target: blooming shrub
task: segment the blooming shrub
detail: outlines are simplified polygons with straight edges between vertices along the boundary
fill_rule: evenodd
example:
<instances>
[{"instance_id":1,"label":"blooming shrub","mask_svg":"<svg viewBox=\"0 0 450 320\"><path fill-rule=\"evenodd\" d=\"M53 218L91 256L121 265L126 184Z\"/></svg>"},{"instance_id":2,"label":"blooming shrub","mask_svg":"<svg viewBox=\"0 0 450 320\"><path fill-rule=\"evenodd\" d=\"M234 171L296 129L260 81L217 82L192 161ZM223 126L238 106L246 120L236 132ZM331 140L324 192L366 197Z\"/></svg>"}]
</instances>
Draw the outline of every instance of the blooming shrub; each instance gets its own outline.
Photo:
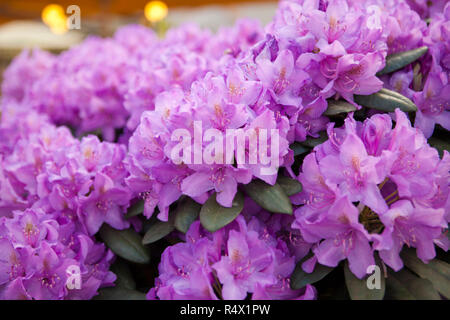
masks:
<instances>
[{"instance_id":1,"label":"blooming shrub","mask_svg":"<svg viewBox=\"0 0 450 320\"><path fill-rule=\"evenodd\" d=\"M450 117L449 60L450 5L444 1L426 1L282 0L272 22L264 28L253 20L243 20L214 34L191 23L168 31L162 39L145 26L131 25L119 29L112 38L90 37L80 44L56 56L39 50L21 53L3 74L0 133L0 299L80 299L126 297L156 299L315 299L330 296L328 289L340 286L345 277L347 298L357 299L372 266L383 267L387 285L377 293L368 293L363 297L403 299L400 283L389 280L407 275L417 288L411 298L449 298L449 282L440 282L450 270L446 254L448 247L450 160L447 143Z\"/></svg>"}]
</instances>

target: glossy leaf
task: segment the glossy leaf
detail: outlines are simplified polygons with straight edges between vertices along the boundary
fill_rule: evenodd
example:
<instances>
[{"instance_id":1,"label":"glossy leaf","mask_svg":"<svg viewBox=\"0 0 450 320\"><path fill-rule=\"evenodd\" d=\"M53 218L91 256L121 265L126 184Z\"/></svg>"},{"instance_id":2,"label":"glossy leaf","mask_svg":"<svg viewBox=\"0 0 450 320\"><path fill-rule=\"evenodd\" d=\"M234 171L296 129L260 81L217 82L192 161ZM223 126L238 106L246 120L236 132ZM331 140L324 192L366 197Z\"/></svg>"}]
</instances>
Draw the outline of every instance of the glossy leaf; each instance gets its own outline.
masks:
<instances>
[{"instance_id":1,"label":"glossy leaf","mask_svg":"<svg viewBox=\"0 0 450 320\"><path fill-rule=\"evenodd\" d=\"M117 230L112 228L108 225L104 224L100 230L100 235L103 240L106 244L114 253L123 258L132 262L144 264L149 262L150 258L148 248L144 247L142 243L142 238L137 232L132 229L121 230Z\"/></svg>"},{"instance_id":2,"label":"glossy leaf","mask_svg":"<svg viewBox=\"0 0 450 320\"><path fill-rule=\"evenodd\" d=\"M450 298L450 264L436 259L432 260L427 264L423 263L416 255L415 251L413 249L409 249L402 252L402 259L405 265L411 270L417 274L422 278L429 280L433 285L441 294L447 298Z\"/></svg>"},{"instance_id":3,"label":"glossy leaf","mask_svg":"<svg viewBox=\"0 0 450 320\"><path fill-rule=\"evenodd\" d=\"M142 242L144 245L153 243L163 238L169 234L174 230L174 226L172 222L168 221L168 222L157 220L156 222L152 224L146 232L143 238Z\"/></svg>"},{"instance_id":4,"label":"glossy leaf","mask_svg":"<svg viewBox=\"0 0 450 320\"><path fill-rule=\"evenodd\" d=\"M244 198L241 192L237 192L233 200L232 207L224 207L217 203L215 193L208 199L202 207L200 211L200 219L202 226L210 232L214 232L229 224L239 215L243 208L244 204Z\"/></svg>"},{"instance_id":5,"label":"glossy leaf","mask_svg":"<svg viewBox=\"0 0 450 320\"><path fill-rule=\"evenodd\" d=\"M337 115L343 113L347 113L352 112L357 110L355 106L348 102L344 100L339 100L329 99L328 101L327 99L328 105L327 109L323 114L323 115L328 116L332 116Z\"/></svg>"},{"instance_id":6,"label":"glossy leaf","mask_svg":"<svg viewBox=\"0 0 450 320\"><path fill-rule=\"evenodd\" d=\"M401 69L415 61L424 55L428 51L428 47L424 46L422 47L410 50L389 55L386 58L386 65L382 70L377 73L377 77L378 76L390 73Z\"/></svg>"},{"instance_id":7,"label":"glossy leaf","mask_svg":"<svg viewBox=\"0 0 450 320\"><path fill-rule=\"evenodd\" d=\"M121 259L117 259L111 267L111 271L115 274L117 278L115 282L116 286L127 288L132 290L136 289L136 284L130 269L126 263L122 260Z\"/></svg>"},{"instance_id":8,"label":"glossy leaf","mask_svg":"<svg viewBox=\"0 0 450 320\"><path fill-rule=\"evenodd\" d=\"M302 186L300 182L298 180L287 177L288 176L279 175L277 181L277 182L281 187L283 189L287 196L291 196L298 193L302 191Z\"/></svg>"},{"instance_id":9,"label":"glossy leaf","mask_svg":"<svg viewBox=\"0 0 450 320\"><path fill-rule=\"evenodd\" d=\"M276 183L272 186L268 184L261 180L255 180L244 186L244 189L248 196L249 196L257 203L263 208L270 212L279 213L292 214L293 210L292 205L288 196L280 185Z\"/></svg>"},{"instance_id":10,"label":"glossy leaf","mask_svg":"<svg viewBox=\"0 0 450 320\"><path fill-rule=\"evenodd\" d=\"M395 92L387 89L382 89L374 94L368 95L355 95L354 98L355 102L366 107L386 112L394 112L396 108L400 108L403 112L413 112L417 111L417 107L411 100L406 97Z\"/></svg>"},{"instance_id":11,"label":"glossy leaf","mask_svg":"<svg viewBox=\"0 0 450 320\"><path fill-rule=\"evenodd\" d=\"M368 280L370 276L375 276L375 274L367 276L361 279L357 278L351 271L348 266L348 262L346 262L344 268L345 281L351 300L382 300L384 296L385 292L385 279L382 273L379 274L380 278L380 289L374 288L369 290L368 284Z\"/></svg>"},{"instance_id":12,"label":"glossy leaf","mask_svg":"<svg viewBox=\"0 0 450 320\"><path fill-rule=\"evenodd\" d=\"M304 261L304 259L297 264L295 269L291 276L290 281L291 289L296 290L302 288L308 284L312 284L321 280L329 274L335 268L328 267L320 264L316 264L315 269L310 274L304 271L301 266Z\"/></svg>"},{"instance_id":13,"label":"glossy leaf","mask_svg":"<svg viewBox=\"0 0 450 320\"><path fill-rule=\"evenodd\" d=\"M440 296L430 281L420 278L404 268L398 272L389 272L387 280L387 290L386 294L388 299L403 300L440 300Z\"/></svg>"},{"instance_id":14,"label":"glossy leaf","mask_svg":"<svg viewBox=\"0 0 450 320\"><path fill-rule=\"evenodd\" d=\"M128 208L127 213L125 217L128 218L130 218L138 215L143 213L144 209L144 204L145 204L144 200L140 200Z\"/></svg>"},{"instance_id":15,"label":"glossy leaf","mask_svg":"<svg viewBox=\"0 0 450 320\"><path fill-rule=\"evenodd\" d=\"M174 224L175 228L181 232L186 233L191 225L198 217L202 206L190 198L187 197L180 201L177 208L175 212L175 217Z\"/></svg>"},{"instance_id":16,"label":"glossy leaf","mask_svg":"<svg viewBox=\"0 0 450 320\"><path fill-rule=\"evenodd\" d=\"M417 108L416 106L410 99L403 95L395 91L384 88L382 88L379 92L383 93L384 94L389 95L393 97L397 98L405 102L406 103L410 104L414 107ZM416 109L415 111L417 111Z\"/></svg>"}]
</instances>

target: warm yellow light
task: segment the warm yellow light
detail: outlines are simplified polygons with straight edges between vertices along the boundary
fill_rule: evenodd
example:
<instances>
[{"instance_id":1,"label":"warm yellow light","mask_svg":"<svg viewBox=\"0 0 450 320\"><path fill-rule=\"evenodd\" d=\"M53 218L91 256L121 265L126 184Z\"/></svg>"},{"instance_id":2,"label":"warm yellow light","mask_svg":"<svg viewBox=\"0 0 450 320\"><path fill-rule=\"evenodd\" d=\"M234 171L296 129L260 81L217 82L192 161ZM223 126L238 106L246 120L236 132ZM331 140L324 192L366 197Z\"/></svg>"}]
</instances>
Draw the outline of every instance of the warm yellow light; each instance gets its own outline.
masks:
<instances>
[{"instance_id":1,"label":"warm yellow light","mask_svg":"<svg viewBox=\"0 0 450 320\"><path fill-rule=\"evenodd\" d=\"M166 4L164 2L160 1L152 1L148 3L147 3L144 10L145 14L145 16L149 21L154 23L160 21L166 17L168 13L168 8Z\"/></svg>"},{"instance_id":2,"label":"warm yellow light","mask_svg":"<svg viewBox=\"0 0 450 320\"><path fill-rule=\"evenodd\" d=\"M51 31L56 34L61 34L67 32L67 19L63 7L59 5L55 4L50 4L45 7L42 12L42 19L45 24L48 25Z\"/></svg>"}]
</instances>

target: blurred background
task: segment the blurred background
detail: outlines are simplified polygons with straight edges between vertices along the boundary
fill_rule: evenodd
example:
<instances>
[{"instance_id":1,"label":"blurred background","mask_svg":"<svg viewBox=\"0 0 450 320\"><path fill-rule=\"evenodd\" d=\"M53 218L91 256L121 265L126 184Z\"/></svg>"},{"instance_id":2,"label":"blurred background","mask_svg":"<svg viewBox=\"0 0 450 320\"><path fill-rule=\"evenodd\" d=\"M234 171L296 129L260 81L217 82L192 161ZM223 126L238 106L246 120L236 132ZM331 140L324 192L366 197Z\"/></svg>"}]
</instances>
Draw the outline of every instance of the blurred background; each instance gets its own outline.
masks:
<instances>
[{"instance_id":1,"label":"blurred background","mask_svg":"<svg viewBox=\"0 0 450 320\"><path fill-rule=\"evenodd\" d=\"M162 34L168 28L187 22L195 22L204 27L216 30L221 26L232 25L236 19L247 17L260 20L263 24L267 24L273 17L277 4L277 0L165 0L161 1L131 0L103 0L91 1L87 0L63 1L39 0L0 0L0 76L13 57L23 49L37 47L57 53L70 47L82 41L87 35L92 34L103 36L110 36L120 26L132 23L139 23L154 28ZM67 22L68 18L70 22L69 27Z\"/></svg>"}]
</instances>

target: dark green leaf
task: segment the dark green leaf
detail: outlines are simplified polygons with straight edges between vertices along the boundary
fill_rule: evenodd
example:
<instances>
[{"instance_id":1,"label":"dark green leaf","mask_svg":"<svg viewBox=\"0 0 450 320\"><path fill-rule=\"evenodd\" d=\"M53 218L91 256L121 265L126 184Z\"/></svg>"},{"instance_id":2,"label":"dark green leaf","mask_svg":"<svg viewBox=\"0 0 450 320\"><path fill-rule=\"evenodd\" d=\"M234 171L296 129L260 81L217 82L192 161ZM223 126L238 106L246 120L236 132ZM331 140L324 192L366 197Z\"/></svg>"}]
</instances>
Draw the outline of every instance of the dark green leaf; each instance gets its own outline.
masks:
<instances>
[{"instance_id":1,"label":"dark green leaf","mask_svg":"<svg viewBox=\"0 0 450 320\"><path fill-rule=\"evenodd\" d=\"M382 89L374 94L368 95L355 95L354 98L355 102L366 107L382 111L389 112L394 112L396 108L400 108L403 112L413 112L417 111L417 106L409 99L400 94L390 90L386 89Z\"/></svg>"},{"instance_id":2,"label":"dark green leaf","mask_svg":"<svg viewBox=\"0 0 450 320\"><path fill-rule=\"evenodd\" d=\"M387 284L387 291L386 295L388 299L403 300L440 300L440 296L433 286L431 282L425 279L420 278L411 273L404 268L398 272L389 272L388 277L386 280Z\"/></svg>"},{"instance_id":3,"label":"dark green leaf","mask_svg":"<svg viewBox=\"0 0 450 320\"><path fill-rule=\"evenodd\" d=\"M136 290L129 289L124 287L120 287L116 286L117 287L113 287L103 288L99 290L99 295L93 298L96 300L146 300L146 295L143 293Z\"/></svg>"},{"instance_id":4,"label":"dark green leaf","mask_svg":"<svg viewBox=\"0 0 450 320\"><path fill-rule=\"evenodd\" d=\"M326 116L332 116L343 113L347 113L352 112L357 110L355 106L348 102L344 100L338 100L331 99L327 100L328 104L328 108L327 109L323 114Z\"/></svg>"},{"instance_id":5,"label":"dark green leaf","mask_svg":"<svg viewBox=\"0 0 450 320\"><path fill-rule=\"evenodd\" d=\"M175 213L175 219L174 224L175 228L181 232L186 233L191 225L198 217L201 207L202 206L190 198L187 197L182 200L179 203Z\"/></svg>"},{"instance_id":6,"label":"dark green leaf","mask_svg":"<svg viewBox=\"0 0 450 320\"><path fill-rule=\"evenodd\" d=\"M287 177L288 176L279 175L277 181L277 182L281 187L283 189L287 196L291 196L298 193L302 191L302 186L300 182L298 180Z\"/></svg>"},{"instance_id":7,"label":"dark green leaf","mask_svg":"<svg viewBox=\"0 0 450 320\"><path fill-rule=\"evenodd\" d=\"M132 229L120 230L116 230L105 224L104 224L100 230L100 235L106 244L114 253L123 258L132 262L144 264L149 262L150 258L149 254L148 249L142 245L142 240L141 236Z\"/></svg>"},{"instance_id":8,"label":"dark green leaf","mask_svg":"<svg viewBox=\"0 0 450 320\"><path fill-rule=\"evenodd\" d=\"M200 213L200 219L202 226L210 232L214 232L229 224L239 215L243 208L244 204L244 198L241 192L237 192L233 200L232 207L224 207L217 203L216 198L216 194L213 194L205 203L202 207Z\"/></svg>"},{"instance_id":9,"label":"dark green leaf","mask_svg":"<svg viewBox=\"0 0 450 320\"><path fill-rule=\"evenodd\" d=\"M392 273L388 273L388 277L386 280L386 287L385 300L417 300L417 298L398 280L394 277L393 278Z\"/></svg>"},{"instance_id":10,"label":"dark green leaf","mask_svg":"<svg viewBox=\"0 0 450 320\"><path fill-rule=\"evenodd\" d=\"M409 51L401 52L389 55L386 58L386 65L382 70L377 73L378 76L390 73L399 70L415 61L425 54L429 49L425 46L418 48Z\"/></svg>"},{"instance_id":11,"label":"dark green leaf","mask_svg":"<svg viewBox=\"0 0 450 320\"><path fill-rule=\"evenodd\" d=\"M312 273L307 273L301 268L301 264L305 261L303 260L297 264L295 269L291 276L290 281L291 288L295 290L299 289L303 287L308 284L312 284L321 280L331 272L335 268L328 267L320 264L316 264L315 268Z\"/></svg>"},{"instance_id":12,"label":"dark green leaf","mask_svg":"<svg viewBox=\"0 0 450 320\"><path fill-rule=\"evenodd\" d=\"M415 251L412 249L408 249L402 251L402 259L404 263L409 269L413 271L417 274L422 278L429 280L433 285L441 294L447 298L450 298L450 266L448 263L436 259L432 260L427 264L423 263L416 255Z\"/></svg>"},{"instance_id":13,"label":"dark green leaf","mask_svg":"<svg viewBox=\"0 0 450 320\"><path fill-rule=\"evenodd\" d=\"M318 145L321 144L327 140L328 140L328 137L326 132L325 131L321 131L318 138L309 137L309 138L302 142L300 143L304 146L306 146L310 148L313 148Z\"/></svg>"},{"instance_id":14,"label":"dark green leaf","mask_svg":"<svg viewBox=\"0 0 450 320\"><path fill-rule=\"evenodd\" d=\"M307 149L309 148L304 147L301 143L298 142L294 142L294 143L290 145L290 149L292 149L294 153L294 156L297 156L305 153L311 150Z\"/></svg>"},{"instance_id":15,"label":"dark green leaf","mask_svg":"<svg viewBox=\"0 0 450 320\"><path fill-rule=\"evenodd\" d=\"M127 213L125 217L128 218L130 218L138 215L143 213L145 201L144 200L140 200L128 208Z\"/></svg>"},{"instance_id":16,"label":"dark green leaf","mask_svg":"<svg viewBox=\"0 0 450 320\"><path fill-rule=\"evenodd\" d=\"M136 290L136 284L132 275L131 271L128 266L123 260L119 259L117 259L111 267L111 272L115 273L117 278L115 282L116 286L134 290L135 288Z\"/></svg>"},{"instance_id":17,"label":"dark green leaf","mask_svg":"<svg viewBox=\"0 0 450 320\"><path fill-rule=\"evenodd\" d=\"M282 188L277 182L272 186L268 184L261 180L254 180L248 184L243 186L246 193L257 203L263 208L270 212L279 213L292 214L293 212L292 205L287 195Z\"/></svg>"},{"instance_id":18,"label":"dark green leaf","mask_svg":"<svg viewBox=\"0 0 450 320\"><path fill-rule=\"evenodd\" d=\"M150 226L146 233L145 234L142 243L145 245L153 243L163 238L169 234L174 230L174 226L172 222L168 221L169 222L165 222L158 220Z\"/></svg>"},{"instance_id":19,"label":"dark green leaf","mask_svg":"<svg viewBox=\"0 0 450 320\"><path fill-rule=\"evenodd\" d=\"M432 137L428 139L428 143L433 147L437 149L441 158L443 157L444 151L444 150L448 150L446 151L450 152L450 143L447 142L447 141L434 137Z\"/></svg>"},{"instance_id":20,"label":"dark green leaf","mask_svg":"<svg viewBox=\"0 0 450 320\"><path fill-rule=\"evenodd\" d=\"M346 262L344 268L344 272L346 285L350 296L352 300L382 300L384 296L385 292L385 280L384 276L380 272L379 276L380 282L380 289L375 288L369 289L367 280L372 276L375 276L375 274L367 276L361 279L357 278L351 271L348 266L348 262Z\"/></svg>"},{"instance_id":21,"label":"dark green leaf","mask_svg":"<svg viewBox=\"0 0 450 320\"><path fill-rule=\"evenodd\" d=\"M410 99L403 95L395 91L384 88L377 92L379 92L399 99L403 101L408 104L411 104L413 108L416 108L415 112L416 110L417 112L417 108L416 106Z\"/></svg>"}]
</instances>

